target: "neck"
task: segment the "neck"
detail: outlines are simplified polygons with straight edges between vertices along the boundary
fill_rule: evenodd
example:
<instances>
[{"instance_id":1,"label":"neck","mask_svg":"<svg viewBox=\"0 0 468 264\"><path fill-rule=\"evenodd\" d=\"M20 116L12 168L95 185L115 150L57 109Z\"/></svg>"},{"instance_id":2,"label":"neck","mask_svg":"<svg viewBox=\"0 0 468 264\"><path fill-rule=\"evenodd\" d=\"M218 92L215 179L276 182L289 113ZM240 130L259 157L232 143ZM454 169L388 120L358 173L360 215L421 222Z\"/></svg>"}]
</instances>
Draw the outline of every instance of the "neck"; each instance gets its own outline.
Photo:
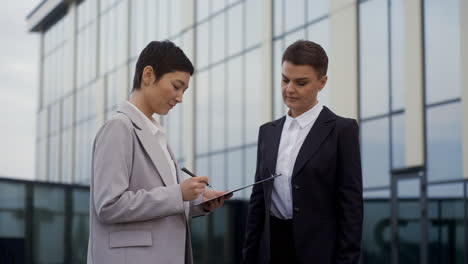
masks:
<instances>
[{"instance_id":1,"label":"neck","mask_svg":"<svg viewBox=\"0 0 468 264\"><path fill-rule=\"evenodd\" d=\"M301 110L297 110L291 109L289 111L289 115L293 118L295 118L301 115L311 109L318 104L318 100L315 101L315 102L305 109Z\"/></svg>"},{"instance_id":2,"label":"neck","mask_svg":"<svg viewBox=\"0 0 468 264\"><path fill-rule=\"evenodd\" d=\"M149 106L146 102L140 90L135 90L132 94L129 100L129 102L130 102L134 105L142 112L143 112L148 119L152 120L152 118L153 112Z\"/></svg>"}]
</instances>

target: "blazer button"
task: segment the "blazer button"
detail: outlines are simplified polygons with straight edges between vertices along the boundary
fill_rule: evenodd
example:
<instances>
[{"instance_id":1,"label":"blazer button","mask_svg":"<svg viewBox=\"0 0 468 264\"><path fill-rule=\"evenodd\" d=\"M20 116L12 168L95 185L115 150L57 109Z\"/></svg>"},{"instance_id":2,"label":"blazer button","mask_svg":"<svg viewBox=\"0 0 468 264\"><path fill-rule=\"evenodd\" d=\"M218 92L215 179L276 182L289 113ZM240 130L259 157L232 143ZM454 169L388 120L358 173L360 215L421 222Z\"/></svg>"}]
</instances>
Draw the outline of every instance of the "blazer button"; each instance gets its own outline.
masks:
<instances>
[{"instance_id":1,"label":"blazer button","mask_svg":"<svg viewBox=\"0 0 468 264\"><path fill-rule=\"evenodd\" d=\"M295 207L294 210L294 212L298 213L300 211L298 207Z\"/></svg>"},{"instance_id":2,"label":"blazer button","mask_svg":"<svg viewBox=\"0 0 468 264\"><path fill-rule=\"evenodd\" d=\"M301 188L296 184L294 184L293 187L295 190L299 190Z\"/></svg>"}]
</instances>

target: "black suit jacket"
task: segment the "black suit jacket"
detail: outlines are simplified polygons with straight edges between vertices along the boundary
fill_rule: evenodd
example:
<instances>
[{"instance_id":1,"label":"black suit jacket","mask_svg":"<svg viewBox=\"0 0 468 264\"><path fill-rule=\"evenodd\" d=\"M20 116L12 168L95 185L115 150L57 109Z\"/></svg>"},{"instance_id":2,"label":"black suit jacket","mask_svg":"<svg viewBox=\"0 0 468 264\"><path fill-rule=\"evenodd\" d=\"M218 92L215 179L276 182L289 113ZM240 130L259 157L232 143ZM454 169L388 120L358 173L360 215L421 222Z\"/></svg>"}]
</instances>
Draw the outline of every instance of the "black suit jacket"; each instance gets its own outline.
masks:
<instances>
[{"instance_id":1,"label":"black suit jacket","mask_svg":"<svg viewBox=\"0 0 468 264\"><path fill-rule=\"evenodd\" d=\"M332 264L359 263L363 213L361 163L360 157L359 132L357 122L353 119L349 119L338 116L328 109L324 107L303 143L296 160L291 181L292 189L293 217L293 234L296 253L299 263ZM270 211L273 182L268 182L254 186L250 199L243 252L243 263L270 263ZM279 145L285 117L260 126L259 135L255 181L269 177L271 172L275 172Z\"/></svg>"}]
</instances>

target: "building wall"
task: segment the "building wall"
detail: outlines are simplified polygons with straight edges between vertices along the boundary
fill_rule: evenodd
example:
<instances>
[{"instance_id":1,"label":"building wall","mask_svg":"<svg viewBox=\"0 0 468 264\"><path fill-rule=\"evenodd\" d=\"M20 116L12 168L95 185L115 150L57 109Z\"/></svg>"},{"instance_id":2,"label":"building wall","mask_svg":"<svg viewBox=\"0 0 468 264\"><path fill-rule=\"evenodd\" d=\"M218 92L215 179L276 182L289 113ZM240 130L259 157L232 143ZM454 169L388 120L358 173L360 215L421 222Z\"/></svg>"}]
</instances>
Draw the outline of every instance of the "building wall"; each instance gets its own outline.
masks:
<instances>
[{"instance_id":1,"label":"building wall","mask_svg":"<svg viewBox=\"0 0 468 264\"><path fill-rule=\"evenodd\" d=\"M458 263L466 244L460 234L466 234L461 213L467 210L462 201L468 191L461 180L467 177L468 132L467 103L467 19L468 5L463 0L272 0L175 0L169 1L137 0L86 0L79 3L71 1L67 10L58 21L41 33L41 75L37 138L37 176L39 180L89 184L92 141L99 126L114 113L119 103L128 98L131 90L135 64L140 52L149 41L169 39L181 47L194 63L196 70L182 104L174 108L169 115L159 118L168 132L169 143L181 165L195 170L197 174L210 176L211 183L218 189L231 189L252 182L254 178L258 127L263 123L282 116L287 112L281 97L281 55L285 48L297 39L309 39L322 45L329 56L329 80L318 100L339 114L359 120L365 203L365 226L363 236L363 263L389 263L390 251L389 241L392 191L401 200L398 219L410 222L399 230L405 245L402 259L415 264L412 252L418 249L420 201L427 198L429 256L441 263ZM250 193L249 189L234 197L244 204L223 209L204 220L193 220L194 244L211 239L239 246L227 238L223 240L223 233L242 233L242 224L232 222L228 216L237 215L242 223L245 203ZM416 166L423 168L419 178L392 183L397 170ZM450 248L454 250L451 254L441 254Z\"/></svg>"}]
</instances>

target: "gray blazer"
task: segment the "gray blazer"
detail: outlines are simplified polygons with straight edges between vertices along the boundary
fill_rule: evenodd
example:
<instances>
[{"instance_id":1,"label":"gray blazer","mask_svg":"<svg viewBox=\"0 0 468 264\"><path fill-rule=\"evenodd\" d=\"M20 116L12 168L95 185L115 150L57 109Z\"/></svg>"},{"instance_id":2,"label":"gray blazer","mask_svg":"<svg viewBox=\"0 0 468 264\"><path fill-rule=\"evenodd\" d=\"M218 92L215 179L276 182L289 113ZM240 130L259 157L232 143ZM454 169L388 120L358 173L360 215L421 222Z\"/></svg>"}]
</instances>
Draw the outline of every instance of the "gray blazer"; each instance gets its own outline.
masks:
<instances>
[{"instance_id":1,"label":"gray blazer","mask_svg":"<svg viewBox=\"0 0 468 264\"><path fill-rule=\"evenodd\" d=\"M205 214L200 206L187 205L183 201L180 185L174 181L170 171L170 165L164 155L163 151L147 127L140 114L126 102L120 106L116 115L102 126L96 136L93 147L92 170L90 189L90 219L88 253L87 264L166 263L180 264L185 263L192 263L192 252L188 222L188 217L201 215ZM175 161L178 181L181 182L180 170ZM173 160L175 155L168 149Z\"/></svg>"}]
</instances>

